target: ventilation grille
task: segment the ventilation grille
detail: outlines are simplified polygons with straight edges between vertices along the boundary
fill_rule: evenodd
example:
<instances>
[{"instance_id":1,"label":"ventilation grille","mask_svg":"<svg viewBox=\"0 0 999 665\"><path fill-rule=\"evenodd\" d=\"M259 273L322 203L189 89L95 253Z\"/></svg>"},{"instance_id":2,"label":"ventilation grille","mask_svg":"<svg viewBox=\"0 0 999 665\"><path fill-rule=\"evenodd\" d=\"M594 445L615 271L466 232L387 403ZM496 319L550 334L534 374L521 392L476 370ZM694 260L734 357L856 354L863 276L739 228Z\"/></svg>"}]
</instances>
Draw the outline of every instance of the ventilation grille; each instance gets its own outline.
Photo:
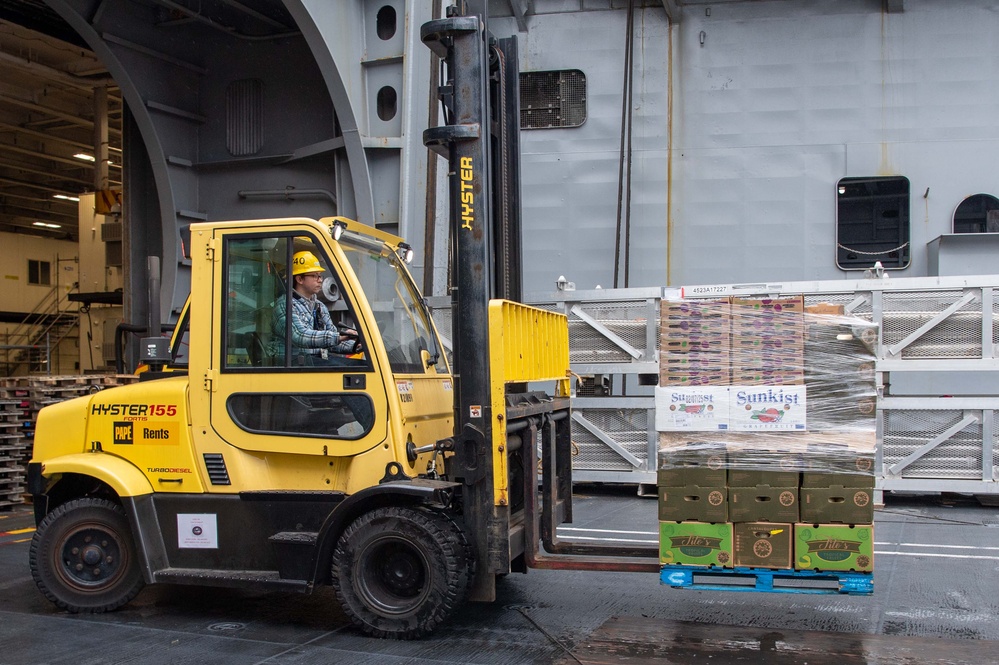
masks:
<instances>
[{"instance_id":1,"label":"ventilation grille","mask_svg":"<svg viewBox=\"0 0 999 665\"><path fill-rule=\"evenodd\" d=\"M586 121L586 76L579 70L561 70L559 71L526 72L520 73L520 123L522 129L531 129L577 127Z\"/></svg>"},{"instance_id":2,"label":"ventilation grille","mask_svg":"<svg viewBox=\"0 0 999 665\"><path fill-rule=\"evenodd\" d=\"M225 463L222 454L204 453L204 459L208 475L212 485L230 485L231 483Z\"/></svg>"},{"instance_id":3,"label":"ventilation grille","mask_svg":"<svg viewBox=\"0 0 999 665\"><path fill-rule=\"evenodd\" d=\"M226 138L228 151L234 156L244 156L256 154L261 150L263 141L263 83L257 79L246 79L232 82L226 89Z\"/></svg>"}]
</instances>

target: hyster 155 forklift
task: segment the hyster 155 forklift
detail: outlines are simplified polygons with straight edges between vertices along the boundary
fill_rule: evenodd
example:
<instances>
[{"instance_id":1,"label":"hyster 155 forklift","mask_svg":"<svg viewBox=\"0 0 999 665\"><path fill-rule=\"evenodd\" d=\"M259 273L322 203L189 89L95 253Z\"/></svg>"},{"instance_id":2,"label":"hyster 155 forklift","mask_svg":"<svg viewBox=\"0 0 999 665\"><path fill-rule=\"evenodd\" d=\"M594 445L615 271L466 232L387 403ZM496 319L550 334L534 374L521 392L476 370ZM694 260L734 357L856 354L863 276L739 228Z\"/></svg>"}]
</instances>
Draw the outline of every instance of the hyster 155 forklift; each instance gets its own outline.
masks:
<instances>
[{"instance_id":1,"label":"hyster 155 forklift","mask_svg":"<svg viewBox=\"0 0 999 665\"><path fill-rule=\"evenodd\" d=\"M146 583L170 583L310 592L328 583L354 623L371 635L400 638L424 636L445 621L463 600L493 601L497 576L539 567L657 571L656 549L606 551L557 541L555 527L571 519L568 327L562 315L518 304L519 208L516 42L490 38L483 15L450 9L447 16L422 26L423 41L445 60L447 76L440 88L447 124L427 130L424 141L451 162L452 366L405 262L412 250L398 238L345 218L236 221L191 225L192 293L171 338L143 339L149 380L46 407L39 415L28 477L38 527L30 549L30 568L40 590L58 606L74 612L110 611L130 601ZM297 256L324 269L323 294L335 323L357 336L345 355L303 347L293 325Z\"/></svg>"}]
</instances>

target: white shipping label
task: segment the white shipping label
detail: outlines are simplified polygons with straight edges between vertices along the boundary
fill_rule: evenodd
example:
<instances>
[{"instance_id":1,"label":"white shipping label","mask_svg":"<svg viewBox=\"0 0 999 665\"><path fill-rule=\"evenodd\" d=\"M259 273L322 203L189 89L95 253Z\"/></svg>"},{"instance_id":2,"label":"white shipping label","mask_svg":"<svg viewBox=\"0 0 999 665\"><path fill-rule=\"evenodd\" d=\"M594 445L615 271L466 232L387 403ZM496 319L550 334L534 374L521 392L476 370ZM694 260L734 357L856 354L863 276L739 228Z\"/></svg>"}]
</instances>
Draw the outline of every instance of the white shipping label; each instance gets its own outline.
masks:
<instances>
[{"instance_id":1,"label":"white shipping label","mask_svg":"<svg viewBox=\"0 0 999 665\"><path fill-rule=\"evenodd\" d=\"M216 514L177 514L178 538L178 548L185 549L218 549L218 541L217 518Z\"/></svg>"},{"instance_id":2,"label":"white shipping label","mask_svg":"<svg viewBox=\"0 0 999 665\"><path fill-rule=\"evenodd\" d=\"M730 429L734 431L806 431L806 387L802 385L785 386L730 386Z\"/></svg>"},{"instance_id":3,"label":"white shipping label","mask_svg":"<svg viewBox=\"0 0 999 665\"><path fill-rule=\"evenodd\" d=\"M660 386L655 389L656 419L656 430L661 432L682 431L688 432L729 430L729 388L725 386L700 386L677 388Z\"/></svg>"}]
</instances>

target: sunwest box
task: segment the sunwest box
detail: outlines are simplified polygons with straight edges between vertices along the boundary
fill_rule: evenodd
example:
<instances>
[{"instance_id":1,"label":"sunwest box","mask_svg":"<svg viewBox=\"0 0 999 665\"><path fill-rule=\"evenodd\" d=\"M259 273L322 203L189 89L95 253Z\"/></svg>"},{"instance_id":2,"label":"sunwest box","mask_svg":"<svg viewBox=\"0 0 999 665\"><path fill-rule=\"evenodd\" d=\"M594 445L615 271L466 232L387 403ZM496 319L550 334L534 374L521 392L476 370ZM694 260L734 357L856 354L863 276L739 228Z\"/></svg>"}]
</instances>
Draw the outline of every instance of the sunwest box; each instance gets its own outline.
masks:
<instances>
[{"instance_id":1,"label":"sunwest box","mask_svg":"<svg viewBox=\"0 0 999 665\"><path fill-rule=\"evenodd\" d=\"M826 488L800 488L800 522L823 523L867 524L873 523L873 490L869 488L853 488L838 486L833 486Z\"/></svg>"},{"instance_id":2,"label":"sunwest box","mask_svg":"<svg viewBox=\"0 0 999 665\"><path fill-rule=\"evenodd\" d=\"M728 515L727 488L722 485L710 487L693 486L677 487L659 487L659 520L666 521L728 522Z\"/></svg>"},{"instance_id":3,"label":"sunwest box","mask_svg":"<svg viewBox=\"0 0 999 665\"><path fill-rule=\"evenodd\" d=\"M795 524L794 529L794 567L799 570L812 570L825 571L838 570L864 572L873 571L873 525L814 524Z\"/></svg>"},{"instance_id":4,"label":"sunwest box","mask_svg":"<svg viewBox=\"0 0 999 665\"><path fill-rule=\"evenodd\" d=\"M752 487L729 487L728 517L734 522L762 522L793 523L799 521L798 486L776 487L765 485L759 485Z\"/></svg>"},{"instance_id":5,"label":"sunwest box","mask_svg":"<svg viewBox=\"0 0 999 665\"><path fill-rule=\"evenodd\" d=\"M721 567L728 568L733 567L733 526L729 523L717 523L713 524L693 522L674 522L662 521L660 525L660 564L678 564Z\"/></svg>"},{"instance_id":6,"label":"sunwest box","mask_svg":"<svg viewBox=\"0 0 999 665\"><path fill-rule=\"evenodd\" d=\"M735 566L787 569L791 568L793 525L788 523L752 522L752 523L734 523L733 549Z\"/></svg>"}]
</instances>

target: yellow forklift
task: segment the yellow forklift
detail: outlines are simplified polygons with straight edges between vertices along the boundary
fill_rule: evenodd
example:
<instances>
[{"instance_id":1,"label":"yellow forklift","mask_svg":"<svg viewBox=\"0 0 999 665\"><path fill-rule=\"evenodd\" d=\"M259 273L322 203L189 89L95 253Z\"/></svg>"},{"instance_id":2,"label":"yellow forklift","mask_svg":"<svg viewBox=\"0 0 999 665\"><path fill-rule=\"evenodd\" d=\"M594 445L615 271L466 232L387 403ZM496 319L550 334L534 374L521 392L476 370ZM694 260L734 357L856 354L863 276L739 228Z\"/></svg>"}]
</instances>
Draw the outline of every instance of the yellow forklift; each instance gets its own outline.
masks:
<instances>
[{"instance_id":1,"label":"yellow forklift","mask_svg":"<svg viewBox=\"0 0 999 665\"><path fill-rule=\"evenodd\" d=\"M328 583L352 622L372 636L418 638L440 626L464 600L493 601L497 576L536 567L657 572L657 549L611 550L558 542L554 529L572 518L568 324L562 315L519 304L518 75L516 41L491 39L483 13L450 8L447 17L422 26L423 41L444 60L448 74L440 89L447 124L426 130L425 143L446 155L451 164L452 364L406 264L413 252L401 239L346 218L257 220L194 224L191 228L192 291L171 338L144 338L142 358L152 367L141 382L46 407L39 413L28 480L38 526L30 548L30 570L40 590L55 604L72 612L103 612L126 605L146 584L169 583L309 592ZM330 336L353 343L320 350L304 346L296 327L297 290L307 268L330 315Z\"/></svg>"}]
</instances>

